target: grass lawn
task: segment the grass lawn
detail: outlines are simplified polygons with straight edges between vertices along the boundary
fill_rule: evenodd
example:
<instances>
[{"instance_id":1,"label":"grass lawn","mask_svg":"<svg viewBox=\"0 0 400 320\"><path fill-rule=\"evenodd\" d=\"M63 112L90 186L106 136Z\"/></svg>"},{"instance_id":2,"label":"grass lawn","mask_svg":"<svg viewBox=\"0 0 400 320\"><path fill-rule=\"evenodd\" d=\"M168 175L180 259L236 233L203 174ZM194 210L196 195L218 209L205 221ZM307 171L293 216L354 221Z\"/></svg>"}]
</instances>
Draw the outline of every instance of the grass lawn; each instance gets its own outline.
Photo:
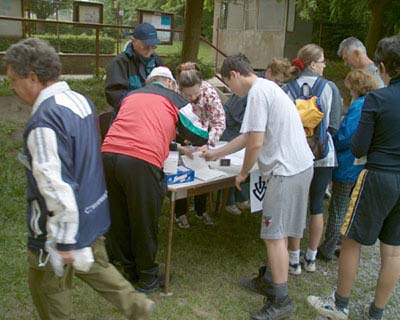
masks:
<instances>
[{"instance_id":1,"label":"grass lawn","mask_svg":"<svg viewBox=\"0 0 400 320\"><path fill-rule=\"evenodd\" d=\"M184 320L199 319L249 319L249 312L256 310L262 306L263 297L243 290L237 285L240 277L251 277L265 261L265 250L259 238L260 215L247 213L240 216L232 216L223 212L215 218L216 226L212 227L205 226L191 215L189 217L192 227L186 231L175 228L172 259L172 297L162 297L158 292L150 295L157 303L153 319L163 320L168 319ZM26 249L25 200L25 179L22 165L18 163L15 156L22 143L20 134L24 122L23 118L7 121L2 118L0 122L0 136L3 142L0 146L0 180L2 187L0 193L0 260L2 276L0 278L0 318L20 320L39 319L33 307L27 286ZM306 295L311 294L328 294L332 289L336 281L337 260L330 263L319 263L318 270L315 274L304 273L298 277L290 277L289 284L292 298L297 306L297 319L320 319L306 304ZM100 297L84 283L76 278L73 291L74 307L74 319L80 320L123 319L114 308ZM352 319L359 319L357 315L362 311L364 304L370 301L374 283L371 278L376 276L376 263L372 270L368 269L372 262L377 260L375 254L367 251L362 267L364 271L358 276L354 296L357 302L352 302ZM168 200L166 200L160 222L160 246L158 261L162 263L165 257L168 217ZM399 310L397 297L389 306L395 312ZM386 319L399 319L395 316Z\"/></svg>"},{"instance_id":2,"label":"grass lawn","mask_svg":"<svg viewBox=\"0 0 400 320\"><path fill-rule=\"evenodd\" d=\"M204 226L190 214L189 218L192 228L183 231L175 227L172 258L172 297L162 297L159 292L150 295L157 303L153 319L162 320L168 319L185 320L199 319L216 320L224 320L249 319L249 313L260 308L263 302L263 297L243 290L237 285L240 277L252 277L265 259L265 249L259 238L260 215L247 213L240 216L233 216L223 212L215 218L216 226L212 227ZM17 150L22 147L22 132L28 113L17 109L13 111L0 104L2 108L0 115L0 182L2 187L0 191L0 263L1 267L0 288L0 319L25 320L38 318L32 304L27 284L26 243L27 229L25 223L25 183L24 168L16 159ZM329 263L320 262L316 274L303 273L300 277L290 277L289 282L291 296L297 307L296 320L321 319L306 305L306 297L310 294L329 294L336 283L337 259ZM361 267L356 281L351 304L351 319L360 319L365 304L371 301L377 273L379 266L378 248L373 247L364 251ZM123 319L114 308L100 297L84 283L76 279L73 293L74 305L74 319L79 320ZM107 109L103 93L103 81L98 79L68 81L73 89L88 95L96 103L99 112ZM163 213L160 219L160 242L158 260L161 264L165 260L168 217L168 200L166 200ZM400 291L398 287L388 307L387 319L399 319L400 309ZM328 77L332 79L343 79L343 68L341 64L334 65L329 63L326 71L332 70ZM0 84L0 94L4 93L3 88Z\"/></svg>"}]
</instances>

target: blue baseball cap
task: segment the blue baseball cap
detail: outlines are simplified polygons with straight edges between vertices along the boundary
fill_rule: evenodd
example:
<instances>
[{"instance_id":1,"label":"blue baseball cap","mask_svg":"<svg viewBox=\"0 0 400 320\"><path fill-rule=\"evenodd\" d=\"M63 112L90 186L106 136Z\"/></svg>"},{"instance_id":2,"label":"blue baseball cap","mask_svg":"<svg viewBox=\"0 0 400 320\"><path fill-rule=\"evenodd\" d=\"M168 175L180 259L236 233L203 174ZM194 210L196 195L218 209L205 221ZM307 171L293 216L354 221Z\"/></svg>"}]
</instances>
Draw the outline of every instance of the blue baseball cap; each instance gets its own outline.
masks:
<instances>
[{"instance_id":1,"label":"blue baseball cap","mask_svg":"<svg viewBox=\"0 0 400 320\"><path fill-rule=\"evenodd\" d=\"M144 42L146 44L150 46L156 45L160 43L160 41L157 36L157 32L156 28L152 25L148 23L143 23L136 26L133 33L131 34L134 38Z\"/></svg>"}]
</instances>

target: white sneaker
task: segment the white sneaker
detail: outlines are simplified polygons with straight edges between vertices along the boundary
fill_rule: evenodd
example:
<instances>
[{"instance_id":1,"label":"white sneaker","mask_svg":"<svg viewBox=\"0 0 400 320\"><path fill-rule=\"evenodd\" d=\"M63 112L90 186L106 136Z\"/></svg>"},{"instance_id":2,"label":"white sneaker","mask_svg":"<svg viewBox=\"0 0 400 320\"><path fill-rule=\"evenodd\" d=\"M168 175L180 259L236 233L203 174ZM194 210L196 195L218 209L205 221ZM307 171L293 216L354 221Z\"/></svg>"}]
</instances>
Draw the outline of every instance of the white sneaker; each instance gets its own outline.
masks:
<instances>
[{"instance_id":1,"label":"white sneaker","mask_svg":"<svg viewBox=\"0 0 400 320\"><path fill-rule=\"evenodd\" d=\"M300 275L302 271L301 265L300 263L292 264L289 263L289 274L296 275Z\"/></svg>"},{"instance_id":2,"label":"white sneaker","mask_svg":"<svg viewBox=\"0 0 400 320\"><path fill-rule=\"evenodd\" d=\"M308 296L307 301L319 314L334 320L348 320L349 310L350 309L346 308L340 309L336 307L335 302L334 296L332 295L326 297Z\"/></svg>"},{"instance_id":3,"label":"white sneaker","mask_svg":"<svg viewBox=\"0 0 400 320\"><path fill-rule=\"evenodd\" d=\"M247 201L239 202L238 201L237 206L240 210L244 211L245 210L250 210L251 206L250 208L250 203L248 199Z\"/></svg>"},{"instance_id":4,"label":"white sneaker","mask_svg":"<svg viewBox=\"0 0 400 320\"><path fill-rule=\"evenodd\" d=\"M214 225L214 223L210 216L209 216L207 212L204 212L201 217L201 218L206 225Z\"/></svg>"},{"instance_id":5,"label":"white sneaker","mask_svg":"<svg viewBox=\"0 0 400 320\"><path fill-rule=\"evenodd\" d=\"M185 229L190 228L190 223L189 225L187 217L186 215L182 215L178 217L175 220L179 228Z\"/></svg>"},{"instance_id":6,"label":"white sneaker","mask_svg":"<svg viewBox=\"0 0 400 320\"><path fill-rule=\"evenodd\" d=\"M226 211L231 214L236 215L241 215L241 210L235 205L231 205L229 206L225 206L225 211Z\"/></svg>"},{"instance_id":7,"label":"white sneaker","mask_svg":"<svg viewBox=\"0 0 400 320\"><path fill-rule=\"evenodd\" d=\"M305 255L303 256L301 256L301 262L304 266L304 269L308 272L315 272L316 270L316 260L311 260L307 259Z\"/></svg>"}]
</instances>

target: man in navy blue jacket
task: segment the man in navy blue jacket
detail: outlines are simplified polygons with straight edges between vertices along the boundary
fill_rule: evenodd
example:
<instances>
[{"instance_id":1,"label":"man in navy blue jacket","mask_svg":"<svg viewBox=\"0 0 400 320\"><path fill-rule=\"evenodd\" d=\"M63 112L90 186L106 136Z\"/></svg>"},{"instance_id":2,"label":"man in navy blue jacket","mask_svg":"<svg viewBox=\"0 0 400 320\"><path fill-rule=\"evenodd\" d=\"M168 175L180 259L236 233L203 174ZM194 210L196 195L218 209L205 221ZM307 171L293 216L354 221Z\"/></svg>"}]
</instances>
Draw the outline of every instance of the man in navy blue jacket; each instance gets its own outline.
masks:
<instances>
[{"instance_id":1,"label":"man in navy blue jacket","mask_svg":"<svg viewBox=\"0 0 400 320\"><path fill-rule=\"evenodd\" d=\"M342 245L339 263L339 274L337 288L333 296L325 298L309 296L308 301L319 313L332 319L347 319L349 311L348 307L349 299L354 279L359 265L361 245L372 245L380 239L381 267L375 291L375 299L370 305L367 318L373 320L382 319L383 311L400 276L400 121L400 36L395 36L382 39L378 44L375 54L375 61L382 79L387 87L372 91L366 97L358 127L351 141L351 151L356 158L367 156L365 168L360 174L352 193L349 206L341 232L344 237Z\"/></svg>"},{"instance_id":2,"label":"man in navy blue jacket","mask_svg":"<svg viewBox=\"0 0 400 320\"><path fill-rule=\"evenodd\" d=\"M130 91L143 87L146 79L152 70L156 67L161 65L161 61L155 52L156 47L160 42L157 36L157 32L154 26L148 23L143 23L136 26L131 36L130 41L123 52L116 56L109 65L107 69L107 75L105 85L105 92L108 103L113 107L117 114L123 99Z\"/></svg>"},{"instance_id":3,"label":"man in navy blue jacket","mask_svg":"<svg viewBox=\"0 0 400 320\"><path fill-rule=\"evenodd\" d=\"M108 200L99 146L95 108L91 101L78 93L71 90L66 82L58 81L61 69L60 59L52 46L43 40L35 39L25 39L11 46L7 51L5 57L8 78L15 93L32 107L32 113L24 133L24 154L20 155L21 162L26 166L28 209L27 207L28 239L29 284L35 306L42 319L71 319L71 299L72 276L75 275L87 283L115 306L129 319L148 319L154 302L137 292L108 261L104 245L103 235L108 229L110 224Z\"/></svg>"}]
</instances>

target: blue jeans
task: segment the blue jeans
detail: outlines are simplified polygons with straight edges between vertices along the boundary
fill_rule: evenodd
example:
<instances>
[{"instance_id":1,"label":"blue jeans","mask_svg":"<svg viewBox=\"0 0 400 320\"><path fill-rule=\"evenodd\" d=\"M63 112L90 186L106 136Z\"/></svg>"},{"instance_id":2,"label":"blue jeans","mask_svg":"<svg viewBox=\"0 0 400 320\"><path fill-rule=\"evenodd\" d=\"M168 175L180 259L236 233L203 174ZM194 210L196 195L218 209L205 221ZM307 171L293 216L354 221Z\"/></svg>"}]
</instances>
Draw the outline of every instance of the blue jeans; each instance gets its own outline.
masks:
<instances>
[{"instance_id":1,"label":"blue jeans","mask_svg":"<svg viewBox=\"0 0 400 320\"><path fill-rule=\"evenodd\" d=\"M236 202L243 202L249 200L249 182L241 184L241 186L242 190L240 191L234 187L230 188L229 191L227 200L226 205L229 206L236 204Z\"/></svg>"}]
</instances>

